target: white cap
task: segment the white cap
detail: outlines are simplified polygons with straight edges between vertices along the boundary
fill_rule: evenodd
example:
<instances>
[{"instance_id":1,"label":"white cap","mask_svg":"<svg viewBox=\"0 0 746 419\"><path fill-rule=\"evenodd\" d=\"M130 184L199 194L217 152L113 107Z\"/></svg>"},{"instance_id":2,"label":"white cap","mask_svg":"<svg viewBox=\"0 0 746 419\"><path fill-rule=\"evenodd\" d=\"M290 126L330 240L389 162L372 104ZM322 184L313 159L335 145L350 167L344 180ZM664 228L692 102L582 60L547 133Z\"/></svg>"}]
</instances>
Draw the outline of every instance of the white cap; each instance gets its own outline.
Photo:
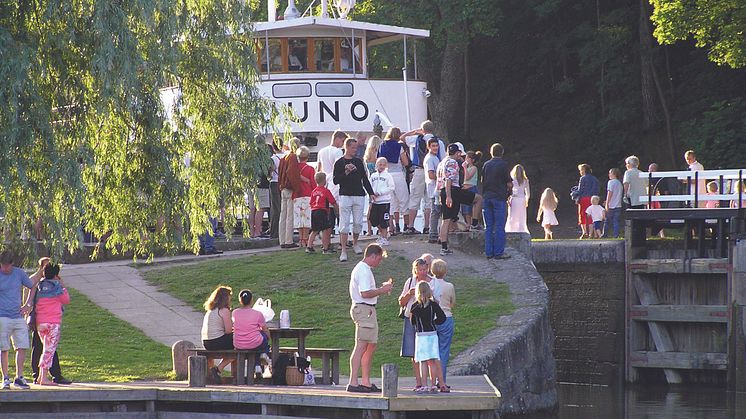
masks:
<instances>
[{"instance_id":1,"label":"white cap","mask_svg":"<svg viewBox=\"0 0 746 419\"><path fill-rule=\"evenodd\" d=\"M453 144L457 145L461 153L466 154L465 149L462 143L460 142L456 142Z\"/></svg>"}]
</instances>

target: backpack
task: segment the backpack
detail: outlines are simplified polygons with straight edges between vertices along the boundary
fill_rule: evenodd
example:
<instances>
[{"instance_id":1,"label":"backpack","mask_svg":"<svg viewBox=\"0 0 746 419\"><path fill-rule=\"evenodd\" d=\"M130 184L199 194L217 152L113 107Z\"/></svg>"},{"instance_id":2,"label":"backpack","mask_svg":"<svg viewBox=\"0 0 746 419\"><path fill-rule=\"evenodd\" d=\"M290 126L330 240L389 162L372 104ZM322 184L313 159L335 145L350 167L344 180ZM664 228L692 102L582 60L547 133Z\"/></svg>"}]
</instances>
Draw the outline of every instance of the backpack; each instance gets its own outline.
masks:
<instances>
[{"instance_id":1,"label":"backpack","mask_svg":"<svg viewBox=\"0 0 746 419\"><path fill-rule=\"evenodd\" d=\"M425 141L423 134L419 134L416 141L415 152L416 150L415 156L410 156L411 160L411 164L417 166L424 167L424 160L426 156L429 152L428 145L428 141ZM439 146L445 143L438 137L434 135L432 138L439 142Z\"/></svg>"},{"instance_id":2,"label":"backpack","mask_svg":"<svg viewBox=\"0 0 746 419\"><path fill-rule=\"evenodd\" d=\"M272 370L272 385L287 385L286 376L286 367L293 364L293 356L289 354L282 353L278 355L276 362L274 362Z\"/></svg>"}]
</instances>

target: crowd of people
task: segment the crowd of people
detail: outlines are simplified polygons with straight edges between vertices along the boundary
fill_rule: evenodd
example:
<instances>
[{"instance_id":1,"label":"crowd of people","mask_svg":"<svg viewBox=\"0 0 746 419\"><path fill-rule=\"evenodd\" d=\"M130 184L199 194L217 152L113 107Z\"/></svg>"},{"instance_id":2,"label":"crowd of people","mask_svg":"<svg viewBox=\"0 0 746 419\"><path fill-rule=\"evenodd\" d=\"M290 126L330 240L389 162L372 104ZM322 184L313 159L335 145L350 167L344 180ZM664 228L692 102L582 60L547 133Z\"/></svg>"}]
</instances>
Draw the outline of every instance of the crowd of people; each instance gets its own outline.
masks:
<instances>
[{"instance_id":1,"label":"crowd of people","mask_svg":"<svg viewBox=\"0 0 746 419\"><path fill-rule=\"evenodd\" d=\"M621 233L621 218L623 209L670 208L679 202L648 202L648 196L687 194L697 196L696 200L688 203L691 207L708 208L717 208L721 206L721 201L707 197L719 194L721 187L717 181L708 181L703 176L696 179L679 181L675 178L655 178L655 183L649 184L648 179L641 175L640 160L635 154L624 159L626 169L623 174L617 167L609 169L605 195L603 195L600 182L592 173L591 166L585 163L578 165L579 179L577 186L572 188L571 195L577 206L578 221L581 231L580 239L608 237L619 238ZM683 155L688 171L699 172L705 169L698 161L695 151L689 149ZM740 182L736 181L723 186L723 189L729 189L731 193L738 193L741 187ZM648 172L658 172L658 164L653 162L648 165ZM733 208L739 207L738 200L730 200L728 205ZM659 228L654 228L653 233L664 237L664 231ZM556 209L556 198L554 204Z\"/></svg>"},{"instance_id":2,"label":"crowd of people","mask_svg":"<svg viewBox=\"0 0 746 419\"><path fill-rule=\"evenodd\" d=\"M412 390L418 393L450 392L450 387L447 383L447 368L454 331L453 312L456 300L455 289L452 283L446 281L447 265L443 259L436 259L430 254L424 254L412 262L412 275L406 280L399 298L400 316L403 320L401 356L412 360L413 372L416 383ZM355 344L350 359L350 378L346 388L347 392L362 393L380 392L379 388L369 380L379 335L376 306L380 296L390 294L394 285L392 277L378 286L373 272L387 256L383 246L372 242L365 249L363 258L352 270L349 288L351 302L350 315L355 326Z\"/></svg>"},{"instance_id":3,"label":"crowd of people","mask_svg":"<svg viewBox=\"0 0 746 419\"><path fill-rule=\"evenodd\" d=\"M282 249L304 247L307 253L316 253L315 238L321 237L321 253L328 254L338 251L331 244L331 237L336 227L339 234L339 261L347 261L349 252L359 255L363 253L358 241L362 234L378 235L377 243L387 247L390 237L400 234L427 234L429 243L441 245L440 255L446 256L452 253L448 246L448 233L457 230L485 229L488 239L485 247L487 258L503 258L506 216L510 221L511 231L527 231L525 207L530 196L528 179L522 166L518 165L512 171L502 159L503 147L497 143L491 147L491 159L484 163L480 179L478 165L483 153L476 151L466 151L460 142L448 144L434 134L434 123L425 120L418 129L402 133L398 127L391 127L384 137L354 138L341 131L334 131L329 145L319 150L315 175L308 163L309 150L295 137L279 150L274 146L272 157L273 167L269 176L269 201L280 205L270 204L270 237L276 232ZM423 229L419 232L414 225L421 210ZM295 243L293 233L297 228L300 239ZM364 229L364 213L367 208L367 229ZM476 187L481 183L482 193ZM513 209L508 210L508 201Z\"/></svg>"}]
</instances>

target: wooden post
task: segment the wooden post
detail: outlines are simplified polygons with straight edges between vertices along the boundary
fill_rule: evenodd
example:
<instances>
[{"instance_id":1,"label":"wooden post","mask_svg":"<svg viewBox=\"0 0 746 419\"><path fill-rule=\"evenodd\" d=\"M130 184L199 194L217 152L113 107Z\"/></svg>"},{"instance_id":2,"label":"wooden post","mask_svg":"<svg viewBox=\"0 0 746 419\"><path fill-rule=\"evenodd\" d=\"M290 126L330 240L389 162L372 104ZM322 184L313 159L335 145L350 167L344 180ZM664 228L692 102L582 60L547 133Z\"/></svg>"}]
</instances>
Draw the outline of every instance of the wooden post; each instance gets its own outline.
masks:
<instances>
[{"instance_id":1,"label":"wooden post","mask_svg":"<svg viewBox=\"0 0 746 419\"><path fill-rule=\"evenodd\" d=\"M188 373L188 377L189 387L206 387L207 369L207 358L204 356L200 356L194 355L188 357L189 364Z\"/></svg>"},{"instance_id":2,"label":"wooden post","mask_svg":"<svg viewBox=\"0 0 746 419\"><path fill-rule=\"evenodd\" d=\"M744 318L746 311L746 242L744 239L743 221L736 218L732 220L731 243L731 256L732 270L729 274L730 298L730 313L728 337L728 362L727 385L728 390L741 392L746 391L746 362L743 357L746 350L746 322Z\"/></svg>"},{"instance_id":3,"label":"wooden post","mask_svg":"<svg viewBox=\"0 0 746 419\"><path fill-rule=\"evenodd\" d=\"M389 398L396 398L398 395L398 366L394 364L383 364L381 368L382 374L382 397Z\"/></svg>"}]
</instances>

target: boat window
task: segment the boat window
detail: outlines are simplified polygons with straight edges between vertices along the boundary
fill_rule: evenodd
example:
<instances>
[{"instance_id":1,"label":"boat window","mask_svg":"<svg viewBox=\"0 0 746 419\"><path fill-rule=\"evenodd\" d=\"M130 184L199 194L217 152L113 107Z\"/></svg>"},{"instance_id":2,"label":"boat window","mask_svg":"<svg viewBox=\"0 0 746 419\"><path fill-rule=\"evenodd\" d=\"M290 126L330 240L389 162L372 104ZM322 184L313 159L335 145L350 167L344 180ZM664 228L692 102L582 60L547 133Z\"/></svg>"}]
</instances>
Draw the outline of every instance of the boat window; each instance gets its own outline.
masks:
<instances>
[{"instance_id":1,"label":"boat window","mask_svg":"<svg viewBox=\"0 0 746 419\"><path fill-rule=\"evenodd\" d=\"M314 41L314 49L315 69L319 72L335 72L334 56L335 58L334 49L335 40L332 38L316 38Z\"/></svg>"},{"instance_id":2,"label":"boat window","mask_svg":"<svg viewBox=\"0 0 746 419\"><path fill-rule=\"evenodd\" d=\"M304 38L290 38L288 41L288 71L292 72L297 71L308 71L308 40Z\"/></svg>"},{"instance_id":3,"label":"boat window","mask_svg":"<svg viewBox=\"0 0 746 419\"><path fill-rule=\"evenodd\" d=\"M269 71L273 73L280 72L282 71L282 64L281 43L279 39L269 39L268 42L269 62L271 65ZM261 57L262 63L263 61L262 67L263 71L267 73L267 55L265 52Z\"/></svg>"},{"instance_id":4,"label":"boat window","mask_svg":"<svg viewBox=\"0 0 746 419\"><path fill-rule=\"evenodd\" d=\"M353 56L354 58L354 69L356 74L362 74L362 64L361 60L362 54L361 50L362 46L361 40L357 37L355 40L354 50L351 45L351 39L347 38L341 40L341 47L340 70L344 73L353 73Z\"/></svg>"}]
</instances>

